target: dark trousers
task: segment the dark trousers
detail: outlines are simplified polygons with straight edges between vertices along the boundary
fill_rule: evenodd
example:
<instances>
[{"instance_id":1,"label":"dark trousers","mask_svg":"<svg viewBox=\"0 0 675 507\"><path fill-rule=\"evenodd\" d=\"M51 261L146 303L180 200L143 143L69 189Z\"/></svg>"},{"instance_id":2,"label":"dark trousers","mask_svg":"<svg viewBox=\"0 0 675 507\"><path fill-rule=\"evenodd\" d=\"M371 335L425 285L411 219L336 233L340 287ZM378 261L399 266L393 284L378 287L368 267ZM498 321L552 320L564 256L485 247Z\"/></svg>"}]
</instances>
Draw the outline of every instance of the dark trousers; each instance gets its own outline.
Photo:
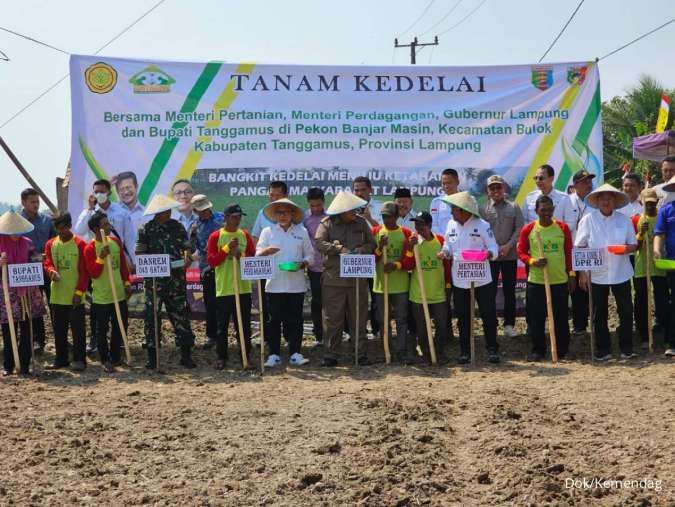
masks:
<instances>
[{"instance_id":1,"label":"dark trousers","mask_svg":"<svg viewBox=\"0 0 675 507\"><path fill-rule=\"evenodd\" d=\"M434 346L438 359L442 356L445 348L447 328L448 306L446 302L428 305L430 317L434 324ZM425 360L430 361L430 350L423 305L416 303L412 303L412 313L416 322L418 341L421 350Z\"/></svg>"},{"instance_id":2,"label":"dark trousers","mask_svg":"<svg viewBox=\"0 0 675 507\"><path fill-rule=\"evenodd\" d=\"M530 316L529 331L532 343L532 352L546 356L547 344L545 326L547 318L547 305L545 289L545 285L527 282L526 298L527 312ZM563 359L569 350L570 333L568 319L568 284L551 284L551 293L554 324L558 357Z\"/></svg>"},{"instance_id":3,"label":"dark trousers","mask_svg":"<svg viewBox=\"0 0 675 507\"><path fill-rule=\"evenodd\" d=\"M493 287L491 283L475 288L475 298L478 304L479 312L482 321L486 345L487 349L497 351L498 347L496 335L497 328L496 307ZM474 309L470 309L470 289L466 289L453 287L453 296L455 308L455 312L457 316L460 336L460 349L462 355L470 355L470 327L473 323L473 315Z\"/></svg>"},{"instance_id":4,"label":"dark trousers","mask_svg":"<svg viewBox=\"0 0 675 507\"><path fill-rule=\"evenodd\" d=\"M217 334L218 319L217 318L217 307L215 283L215 269L207 269L201 272L201 281L203 288L203 295L206 317L206 330L205 330L207 338L215 341Z\"/></svg>"},{"instance_id":5,"label":"dark trousers","mask_svg":"<svg viewBox=\"0 0 675 507\"><path fill-rule=\"evenodd\" d=\"M15 329L17 329L18 348L20 364L20 369L21 373L28 373L31 356L30 333L28 320L24 320L19 322L15 322ZM4 349L3 353L4 359L3 367L5 371L12 372L15 366L11 340L10 328L8 323L2 323L3 345Z\"/></svg>"},{"instance_id":6,"label":"dark trousers","mask_svg":"<svg viewBox=\"0 0 675 507\"><path fill-rule=\"evenodd\" d=\"M377 317L378 314L377 309L377 305L374 290L373 292L374 282L374 278L369 278L367 279L370 295L370 300L369 315L370 327L372 334L377 334L380 330L379 321Z\"/></svg>"},{"instance_id":7,"label":"dark trousers","mask_svg":"<svg viewBox=\"0 0 675 507\"><path fill-rule=\"evenodd\" d=\"M647 281L646 277L636 277L633 279L634 293L634 316L636 327L639 333L641 341L645 343L648 341L648 316L647 293ZM651 278L656 322L660 324L667 330L669 320L667 302L667 281L666 277L659 276L659 277L652 276Z\"/></svg>"},{"instance_id":8,"label":"dark trousers","mask_svg":"<svg viewBox=\"0 0 675 507\"><path fill-rule=\"evenodd\" d=\"M589 314L589 307L588 292L584 290L577 284L574 291L571 294L573 329L576 331L583 331L587 329Z\"/></svg>"},{"instance_id":9,"label":"dark trousers","mask_svg":"<svg viewBox=\"0 0 675 507\"><path fill-rule=\"evenodd\" d=\"M121 352L122 338L121 331L118 324L114 304L92 304L91 309L95 319L96 325L96 329L95 334L101 363L111 362L114 364L121 362ZM120 311L125 331L128 326L128 310L127 303L125 300L119 302ZM109 328L111 329L110 343L107 337Z\"/></svg>"},{"instance_id":10,"label":"dark trousers","mask_svg":"<svg viewBox=\"0 0 675 507\"><path fill-rule=\"evenodd\" d=\"M55 360L55 364L64 366L69 364L68 343L68 331L70 327L73 339L73 361L86 363L86 343L85 314L84 305L82 304L76 306L68 305L52 304L51 309L54 331L56 355Z\"/></svg>"},{"instance_id":11,"label":"dark trousers","mask_svg":"<svg viewBox=\"0 0 675 507\"><path fill-rule=\"evenodd\" d=\"M239 345L239 333L237 319L235 295L221 296L216 298L217 308L218 322L216 342L216 352L218 357L225 361L228 357L228 329L230 321L234 322L235 333L237 337L237 342ZM245 346L247 358L251 351L251 293L246 294L240 294L240 302Z\"/></svg>"},{"instance_id":12,"label":"dark trousers","mask_svg":"<svg viewBox=\"0 0 675 507\"><path fill-rule=\"evenodd\" d=\"M514 326L516 314L516 297L515 292L516 286L517 260L503 260L499 261L491 261L490 265L492 277L492 282L494 293L496 299L499 275L501 272L502 280L502 288L504 305L503 314L503 322L505 326Z\"/></svg>"},{"instance_id":13,"label":"dark trousers","mask_svg":"<svg viewBox=\"0 0 675 507\"><path fill-rule=\"evenodd\" d=\"M619 337L619 344L621 352L625 354L632 354L632 346L633 310L631 296L631 284L629 280L620 284L608 285L603 285L592 283L593 313L593 324L596 336L596 347L598 356L603 356L611 353L611 341L608 326L608 300L610 289L614 297L619 318L619 326L617 330Z\"/></svg>"},{"instance_id":14,"label":"dark trousers","mask_svg":"<svg viewBox=\"0 0 675 507\"><path fill-rule=\"evenodd\" d=\"M669 271L667 277L669 293L667 296L669 296L669 315L674 315L669 320L666 334L664 332L666 347L671 348L675 348L675 276L675 271Z\"/></svg>"},{"instance_id":15,"label":"dark trousers","mask_svg":"<svg viewBox=\"0 0 675 507\"><path fill-rule=\"evenodd\" d=\"M324 322L322 310L322 303L321 280L322 272L307 271L310 283L311 295L311 315L313 326L313 333L317 342L322 342L324 333Z\"/></svg>"},{"instance_id":16,"label":"dark trousers","mask_svg":"<svg viewBox=\"0 0 675 507\"><path fill-rule=\"evenodd\" d=\"M282 328L284 337L289 347L289 356L300 352L301 348L303 327L303 309L304 293L267 293L270 316L269 332L267 339L271 354L280 355Z\"/></svg>"}]
</instances>

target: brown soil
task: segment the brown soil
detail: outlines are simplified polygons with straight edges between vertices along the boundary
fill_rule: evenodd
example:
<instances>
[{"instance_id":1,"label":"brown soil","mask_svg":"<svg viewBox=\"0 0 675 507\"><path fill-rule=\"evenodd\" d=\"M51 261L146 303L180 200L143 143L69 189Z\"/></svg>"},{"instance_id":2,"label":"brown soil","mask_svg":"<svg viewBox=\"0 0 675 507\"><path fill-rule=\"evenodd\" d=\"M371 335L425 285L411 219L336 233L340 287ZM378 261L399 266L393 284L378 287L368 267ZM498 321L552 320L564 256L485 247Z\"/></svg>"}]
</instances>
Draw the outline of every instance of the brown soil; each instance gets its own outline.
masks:
<instances>
[{"instance_id":1,"label":"brown soil","mask_svg":"<svg viewBox=\"0 0 675 507\"><path fill-rule=\"evenodd\" d=\"M524 362L529 346L525 337L502 341L503 364L488 367L481 354L478 368L374 365L357 369L347 365L330 371L317 367L320 349L308 349L312 362L303 368L284 368L264 374L241 372L233 359L224 372L213 370L214 352L198 350L196 371L178 368L175 347L169 343L161 351L167 374L147 373L140 344L141 321L132 321L134 367L105 375L97 361L91 361L85 374L42 371L34 378L6 378L0 384L4 467L0 479L0 505L401 505L553 504L558 505L675 505L675 364L660 354L595 366L588 362L588 339L576 339L572 351L578 359L557 364ZM565 479L660 479L660 489L567 489ZM381 355L381 341L368 341L371 356ZM40 362L52 362L52 350L49 346Z\"/></svg>"}]
</instances>

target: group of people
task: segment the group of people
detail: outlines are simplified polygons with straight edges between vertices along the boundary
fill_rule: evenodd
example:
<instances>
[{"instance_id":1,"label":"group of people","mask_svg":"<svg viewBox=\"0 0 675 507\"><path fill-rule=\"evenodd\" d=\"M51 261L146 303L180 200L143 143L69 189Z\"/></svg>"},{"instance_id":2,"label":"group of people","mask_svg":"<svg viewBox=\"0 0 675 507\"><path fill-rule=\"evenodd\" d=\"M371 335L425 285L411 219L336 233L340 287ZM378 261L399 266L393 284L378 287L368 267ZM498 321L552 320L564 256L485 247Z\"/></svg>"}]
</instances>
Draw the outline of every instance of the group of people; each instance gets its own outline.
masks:
<instances>
[{"instance_id":1,"label":"group of people","mask_svg":"<svg viewBox=\"0 0 675 507\"><path fill-rule=\"evenodd\" d=\"M394 362L431 361L430 344L442 362L454 337L453 318L457 320L461 365L471 361L470 333L474 318L471 295L473 290L484 334L488 362L499 363L497 289L500 279L503 296L503 337L515 337L517 262L522 261L527 269L526 318L532 361L547 357L545 280L549 285L558 358L567 356L571 337L586 334L590 316L596 339L596 361L612 358L608 324L609 292L614 296L619 322L617 330L621 359L633 359L633 324L643 344L648 340L647 292L653 290L655 332L663 333L667 355L675 357L675 319L668 318L675 308L675 271L657 270L654 259L675 259L675 157L667 157L660 166L664 184L642 190L639 175L625 174L621 191L606 183L593 190L594 175L582 169L573 175L571 194L553 189L554 168L543 164L533 177L537 188L527 195L523 209L507 197L510 187L500 175L489 176L482 206L467 191L459 192L459 175L453 168L441 171L442 195L433 199L429 211L414 212L411 190L398 187L389 202L373 200L371 182L363 175L354 179L351 192L339 192L326 209L323 189L309 189L306 211L288 198L288 187L282 180L269 183L269 203L259 211L250 232L240 226L244 212L236 202L217 212L206 195L195 194L189 181L177 180L172 187L173 198L158 194L142 209L135 198L134 173L125 173L114 183L126 201L112 202L112 184L105 179L94 182L88 206L73 223L68 212L51 218L39 213L39 195L33 188L23 191L21 213L7 212L0 219L0 265L42 261L47 280L44 291L37 287L9 289L8 304L0 307L4 347L4 375L15 369L7 309L11 311L18 337L19 371L28 373L34 346L38 352L45 343L44 316L48 306L53 326L56 352L53 368L85 369L88 354L97 353L106 372L122 363L123 335L128 322L127 299L137 254L169 254L172 276L146 283L144 329L148 368L157 368L155 312L163 307L173 327L182 366L195 368L192 352L195 340L189 317L185 272L193 261L199 264L206 314L206 348L215 348L216 368L224 369L228 361L229 323L233 321L244 364L251 368L251 282L242 279L238 264L242 257L273 256L277 270L263 285L264 334L268 350L265 366L272 368L282 364L281 337L288 343L288 363L299 367L309 361L303 354L303 307L308 277L314 341L323 348L322 366L335 366L345 359L342 346L346 336L367 336L367 325L390 344ZM340 257L351 254L375 254L375 276L367 282L340 276ZM572 248L606 248L619 246L605 255L602 269L591 273L572 270ZM490 267L487 279L471 283L457 273L465 251L484 252ZM90 340L87 346L84 303L87 291L91 294ZM358 364L368 364L367 347L359 348ZM427 336L427 317L433 322L433 337ZM396 326L384 325L386 312ZM571 298L572 332L568 319ZM589 293L594 313L589 316ZM646 285L647 271L653 287Z\"/></svg>"}]
</instances>

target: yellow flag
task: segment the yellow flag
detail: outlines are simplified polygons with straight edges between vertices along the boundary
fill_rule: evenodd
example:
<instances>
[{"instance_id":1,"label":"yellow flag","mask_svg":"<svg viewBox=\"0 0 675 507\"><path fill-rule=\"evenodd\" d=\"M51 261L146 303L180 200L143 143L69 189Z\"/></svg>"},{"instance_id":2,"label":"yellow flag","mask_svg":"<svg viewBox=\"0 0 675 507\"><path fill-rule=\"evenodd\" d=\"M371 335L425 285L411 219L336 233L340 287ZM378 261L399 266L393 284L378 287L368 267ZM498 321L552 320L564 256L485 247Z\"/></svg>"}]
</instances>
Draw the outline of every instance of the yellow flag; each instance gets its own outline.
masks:
<instances>
[{"instance_id":1,"label":"yellow flag","mask_svg":"<svg viewBox=\"0 0 675 507\"><path fill-rule=\"evenodd\" d=\"M660 103L659 113L656 125L656 132L660 133L665 131L668 120L670 104L670 98L664 94L661 99L661 105Z\"/></svg>"}]
</instances>

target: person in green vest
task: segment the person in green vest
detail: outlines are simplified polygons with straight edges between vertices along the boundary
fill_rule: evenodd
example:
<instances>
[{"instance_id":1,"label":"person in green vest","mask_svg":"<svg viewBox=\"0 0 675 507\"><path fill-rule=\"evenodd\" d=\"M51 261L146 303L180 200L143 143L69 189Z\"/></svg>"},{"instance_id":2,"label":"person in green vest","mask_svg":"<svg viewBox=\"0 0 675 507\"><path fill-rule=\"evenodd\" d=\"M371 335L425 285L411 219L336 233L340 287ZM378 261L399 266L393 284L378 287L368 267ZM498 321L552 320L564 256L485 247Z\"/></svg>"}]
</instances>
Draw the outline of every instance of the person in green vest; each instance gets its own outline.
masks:
<instances>
[{"instance_id":1,"label":"person in green vest","mask_svg":"<svg viewBox=\"0 0 675 507\"><path fill-rule=\"evenodd\" d=\"M216 368L220 370L224 369L228 359L228 327L231 319L234 323L238 335L235 294L235 281L233 269L234 258L239 259L243 256L248 257L255 256L256 251L253 239L247 230L240 229L241 218L244 214L239 204L230 204L224 208L224 226L210 234L207 245L207 260L210 266L215 269L216 297L218 318L216 348L217 359ZM254 368L254 363L250 360L251 348L251 281L241 279L240 269L236 273L240 294L240 303L242 316L244 339L249 368Z\"/></svg>"},{"instance_id":2,"label":"person in green vest","mask_svg":"<svg viewBox=\"0 0 675 507\"><path fill-rule=\"evenodd\" d=\"M380 330L384 331L384 274L388 273L388 281L389 305L392 311L390 315L396 320L396 339L393 343L393 354L396 360L402 363L405 359L406 347L409 281L410 277L407 270L403 268L406 258L412 256L410 241L412 233L408 228L397 225L399 213L398 205L394 202L386 202L382 204L381 213L383 224L373 227L372 231L378 246L375 250L376 262L376 270L373 289ZM383 254L386 249L388 263L384 264ZM389 337L382 337L391 341L391 329L389 328Z\"/></svg>"},{"instance_id":3,"label":"person in green vest","mask_svg":"<svg viewBox=\"0 0 675 507\"><path fill-rule=\"evenodd\" d=\"M576 287L575 273L572 269L572 239L570 230L566 223L553 219L554 209L554 202L549 196L541 195L535 200L535 212L539 218L525 225L521 231L517 247L519 259L529 267L526 298L526 310L529 317L528 326L532 342L532 352L528 358L532 361L541 361L546 353L545 327L547 315L547 303L543 267L547 268L550 283L558 358L563 359L568 351L570 334L568 318L568 296ZM539 248L537 233L541 238L543 253Z\"/></svg>"},{"instance_id":4,"label":"person in green vest","mask_svg":"<svg viewBox=\"0 0 675 507\"><path fill-rule=\"evenodd\" d=\"M123 324L126 330L128 323L128 313L127 300L131 295L131 291L128 266L121 241L116 237L110 235L111 226L106 215L100 212L95 212L87 222L88 227L95 237L85 248L84 252L87 271L92 280L92 300L91 311L94 316L96 324L95 334L101 363L107 373L113 373L116 366L122 365L121 356L122 335L118 324L106 258L110 256L113 281ZM107 337L109 327L113 327L109 344ZM107 238L107 245L103 245L102 229Z\"/></svg>"},{"instance_id":5,"label":"person in green vest","mask_svg":"<svg viewBox=\"0 0 675 507\"><path fill-rule=\"evenodd\" d=\"M654 234L653 233L658 211L657 206L659 198L657 193L652 187L642 191L640 199L644 207L643 213L631 217L637 235L638 247L635 256L635 262L633 283L634 287L634 316L636 327L640 336L642 349L647 348L648 344L647 291L646 270L645 239L650 252L650 271L653 294L654 308L656 320L655 331L667 330L669 325L667 302L668 289L666 272L656 269L651 251L653 247Z\"/></svg>"},{"instance_id":6,"label":"person in green vest","mask_svg":"<svg viewBox=\"0 0 675 507\"><path fill-rule=\"evenodd\" d=\"M45 246L44 269L51 282L49 296L55 340L56 355L52 368L57 369L69 366L68 347L68 330L70 326L73 339L72 351L73 355L72 371L83 371L86 367L86 343L84 293L87 289L89 279L85 263L84 252L86 244L82 239L72 233L72 219L70 213L65 213L52 219L52 223L58 235L48 240Z\"/></svg>"},{"instance_id":7,"label":"person in green vest","mask_svg":"<svg viewBox=\"0 0 675 507\"><path fill-rule=\"evenodd\" d=\"M411 235L410 241L411 245L419 244L418 249L423 276L425 292L430 316L434 323L434 345L438 359L444 360L444 346L446 342L448 307L446 303L446 287L450 287L451 279L451 268L449 260L438 258L444 243L443 236L432 233L432 217L430 213L424 211L419 213L411 220L415 225L416 234ZM404 270L413 270L410 282L409 299L412 304L412 311L416 324L418 343L426 363L431 361L427 331L423 307L422 291L419 282L414 256L406 255L406 259L403 265Z\"/></svg>"}]
</instances>

